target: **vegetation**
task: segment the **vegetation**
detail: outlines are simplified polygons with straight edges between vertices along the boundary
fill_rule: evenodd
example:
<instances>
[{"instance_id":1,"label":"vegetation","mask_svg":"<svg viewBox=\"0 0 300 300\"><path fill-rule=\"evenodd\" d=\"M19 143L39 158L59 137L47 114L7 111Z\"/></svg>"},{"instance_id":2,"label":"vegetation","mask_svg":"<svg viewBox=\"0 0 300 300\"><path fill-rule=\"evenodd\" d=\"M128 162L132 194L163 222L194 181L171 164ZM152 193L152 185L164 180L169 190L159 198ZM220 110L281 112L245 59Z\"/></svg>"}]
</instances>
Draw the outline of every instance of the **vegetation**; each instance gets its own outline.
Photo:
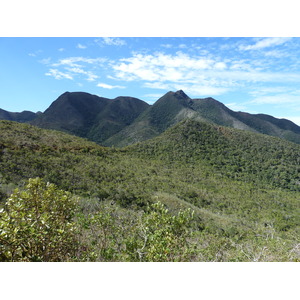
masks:
<instances>
[{"instance_id":1,"label":"vegetation","mask_svg":"<svg viewBox=\"0 0 300 300\"><path fill-rule=\"evenodd\" d=\"M154 210L147 214L143 213L138 221L131 220L131 227L126 226L127 220L119 216L116 212L109 209L95 211L93 214L80 212L77 201L72 197L70 193L59 190L52 184L45 184L40 178L30 179L23 191L15 190L1 211L0 228L0 261L95 261L127 260L132 261L177 261L188 259L190 253L187 241L188 233L185 227L190 220L190 211L179 212L178 215L171 216L161 203L153 204ZM124 236L124 227L128 234Z\"/></svg>"},{"instance_id":2,"label":"vegetation","mask_svg":"<svg viewBox=\"0 0 300 300\"><path fill-rule=\"evenodd\" d=\"M218 126L197 121L187 120L166 131L157 138L122 149L105 148L86 140L59 132L40 129L29 125L6 121L0 121L0 210L0 246L1 260L8 261L300 261L299 235L300 231L299 178L299 145L276 138ZM44 251L44 245L46 240L50 250ZM60 218L51 218L52 213ZM29 217L35 214L40 218ZM66 234L69 238L62 238Z\"/></svg>"},{"instance_id":3,"label":"vegetation","mask_svg":"<svg viewBox=\"0 0 300 300\"><path fill-rule=\"evenodd\" d=\"M52 184L46 184L38 179L30 179L25 190L21 191L17 189L15 191L6 202L4 209L1 210L0 229L0 256L2 261L68 261L73 257L77 249L77 245L75 237L76 226L73 220L74 215L76 211L76 202L73 198L70 193L59 190Z\"/></svg>"}]
</instances>

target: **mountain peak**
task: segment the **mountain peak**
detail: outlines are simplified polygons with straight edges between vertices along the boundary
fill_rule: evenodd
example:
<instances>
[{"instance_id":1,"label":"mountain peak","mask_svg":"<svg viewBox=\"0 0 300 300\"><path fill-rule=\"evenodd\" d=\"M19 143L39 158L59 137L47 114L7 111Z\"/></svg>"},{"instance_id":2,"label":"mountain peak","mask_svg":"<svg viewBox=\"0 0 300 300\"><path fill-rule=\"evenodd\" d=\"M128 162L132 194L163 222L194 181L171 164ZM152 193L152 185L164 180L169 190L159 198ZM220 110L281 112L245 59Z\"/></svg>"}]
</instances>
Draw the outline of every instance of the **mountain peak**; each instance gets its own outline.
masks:
<instances>
[{"instance_id":1,"label":"mountain peak","mask_svg":"<svg viewBox=\"0 0 300 300\"><path fill-rule=\"evenodd\" d=\"M183 90L179 90L175 92L174 95L177 96L181 96L179 97L190 99L190 97L185 94Z\"/></svg>"}]
</instances>

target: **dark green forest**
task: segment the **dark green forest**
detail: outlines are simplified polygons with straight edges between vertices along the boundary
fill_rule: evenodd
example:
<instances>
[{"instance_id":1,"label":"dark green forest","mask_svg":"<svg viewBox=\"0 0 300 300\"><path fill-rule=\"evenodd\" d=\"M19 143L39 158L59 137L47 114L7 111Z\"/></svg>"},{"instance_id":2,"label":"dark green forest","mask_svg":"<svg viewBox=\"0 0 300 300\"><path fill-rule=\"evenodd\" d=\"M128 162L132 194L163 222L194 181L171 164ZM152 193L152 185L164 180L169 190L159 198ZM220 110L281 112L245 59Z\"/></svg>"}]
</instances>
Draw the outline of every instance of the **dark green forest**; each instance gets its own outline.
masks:
<instances>
[{"instance_id":1,"label":"dark green forest","mask_svg":"<svg viewBox=\"0 0 300 300\"><path fill-rule=\"evenodd\" d=\"M300 183L300 145L276 137L224 127L190 119L184 120L152 139L121 148L103 147L86 139L53 130L42 129L31 125L7 121L0 121L0 261L219 261L242 262L255 261L300 261L300 203L299 199Z\"/></svg>"}]
</instances>

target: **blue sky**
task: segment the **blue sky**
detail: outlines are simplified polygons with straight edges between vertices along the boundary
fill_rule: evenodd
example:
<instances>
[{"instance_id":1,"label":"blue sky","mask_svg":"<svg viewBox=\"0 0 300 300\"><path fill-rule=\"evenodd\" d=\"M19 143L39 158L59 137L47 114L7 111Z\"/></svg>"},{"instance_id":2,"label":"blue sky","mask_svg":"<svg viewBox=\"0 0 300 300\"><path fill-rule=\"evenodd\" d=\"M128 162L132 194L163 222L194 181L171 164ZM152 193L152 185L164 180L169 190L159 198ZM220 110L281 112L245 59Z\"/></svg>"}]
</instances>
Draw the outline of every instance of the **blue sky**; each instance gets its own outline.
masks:
<instances>
[{"instance_id":1,"label":"blue sky","mask_svg":"<svg viewBox=\"0 0 300 300\"><path fill-rule=\"evenodd\" d=\"M300 38L276 37L243 38L207 37L197 38L181 37L128 37L107 37L59 38L47 37L43 38L37 37L20 38L14 37L0 37L0 108L10 111L44 111L58 96L66 91L82 91L109 98L114 98L121 95L137 97L151 104L167 92L182 89L192 98L213 97L233 110L254 113L265 113L276 117L289 119L300 125Z\"/></svg>"}]
</instances>

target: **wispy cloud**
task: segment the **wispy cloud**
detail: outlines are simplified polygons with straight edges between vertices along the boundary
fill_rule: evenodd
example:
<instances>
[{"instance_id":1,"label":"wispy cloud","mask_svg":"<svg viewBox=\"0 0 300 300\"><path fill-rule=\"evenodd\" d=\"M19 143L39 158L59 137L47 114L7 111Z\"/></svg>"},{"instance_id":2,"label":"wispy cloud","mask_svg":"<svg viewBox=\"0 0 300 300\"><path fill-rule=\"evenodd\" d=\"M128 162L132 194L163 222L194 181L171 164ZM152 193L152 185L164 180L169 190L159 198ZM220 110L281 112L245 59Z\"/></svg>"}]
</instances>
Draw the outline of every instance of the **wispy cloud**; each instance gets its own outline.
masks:
<instances>
[{"instance_id":1,"label":"wispy cloud","mask_svg":"<svg viewBox=\"0 0 300 300\"><path fill-rule=\"evenodd\" d=\"M51 62L50 58L42 60L40 62L49 66L50 68L46 75L54 77L56 79L73 79L82 74L87 81L94 81L99 77L94 70L97 66L101 66L107 60L103 58L98 58L76 57L68 57L66 58L60 59L56 62ZM92 66L92 69L89 67Z\"/></svg>"},{"instance_id":2,"label":"wispy cloud","mask_svg":"<svg viewBox=\"0 0 300 300\"><path fill-rule=\"evenodd\" d=\"M46 76L50 76L53 77L58 80L63 79L68 79L73 80L73 78L70 74L62 72L56 69L50 69L49 72L45 73Z\"/></svg>"},{"instance_id":3,"label":"wispy cloud","mask_svg":"<svg viewBox=\"0 0 300 300\"><path fill-rule=\"evenodd\" d=\"M265 38L261 39L254 44L252 45L240 45L239 48L241 50L258 50L274 46L277 46L285 43L290 40L292 39L288 37L271 37L269 38Z\"/></svg>"},{"instance_id":4,"label":"wispy cloud","mask_svg":"<svg viewBox=\"0 0 300 300\"><path fill-rule=\"evenodd\" d=\"M78 57L70 57L62 59L61 59L57 62L51 65L56 67L64 65L72 67L77 67L81 65L77 63L97 64L101 64L107 61L107 59L103 58L96 58Z\"/></svg>"},{"instance_id":5,"label":"wispy cloud","mask_svg":"<svg viewBox=\"0 0 300 300\"><path fill-rule=\"evenodd\" d=\"M122 89L126 87L124 86L115 85L111 85L104 83L98 83L97 86L105 89L113 89L117 88L118 89Z\"/></svg>"},{"instance_id":6,"label":"wispy cloud","mask_svg":"<svg viewBox=\"0 0 300 300\"><path fill-rule=\"evenodd\" d=\"M173 55L162 53L147 54L135 53L130 57L121 59L112 65L114 72L114 78L125 81L141 81L145 87L160 89L164 89L174 87L184 88L194 94L203 95L220 95L241 86L255 84L259 82L272 83L300 83L300 74L288 72L271 72L268 68L264 70L261 61L257 60L240 61L227 59L222 60L216 57L210 55L202 56L191 56L185 53L179 52Z\"/></svg>"},{"instance_id":7,"label":"wispy cloud","mask_svg":"<svg viewBox=\"0 0 300 300\"><path fill-rule=\"evenodd\" d=\"M126 45L126 41L122 39L114 37L103 37L102 39L102 43L106 45L108 45L121 46Z\"/></svg>"},{"instance_id":8,"label":"wispy cloud","mask_svg":"<svg viewBox=\"0 0 300 300\"><path fill-rule=\"evenodd\" d=\"M66 68L69 72L77 74L82 74L87 76L87 80L90 81L94 81L100 76L98 76L94 74L90 71L85 71L84 69L76 67L72 67L74 68Z\"/></svg>"},{"instance_id":9,"label":"wispy cloud","mask_svg":"<svg viewBox=\"0 0 300 300\"><path fill-rule=\"evenodd\" d=\"M76 48L81 49L85 49L88 47L84 45L83 45L79 43L78 43L76 47Z\"/></svg>"}]
</instances>

